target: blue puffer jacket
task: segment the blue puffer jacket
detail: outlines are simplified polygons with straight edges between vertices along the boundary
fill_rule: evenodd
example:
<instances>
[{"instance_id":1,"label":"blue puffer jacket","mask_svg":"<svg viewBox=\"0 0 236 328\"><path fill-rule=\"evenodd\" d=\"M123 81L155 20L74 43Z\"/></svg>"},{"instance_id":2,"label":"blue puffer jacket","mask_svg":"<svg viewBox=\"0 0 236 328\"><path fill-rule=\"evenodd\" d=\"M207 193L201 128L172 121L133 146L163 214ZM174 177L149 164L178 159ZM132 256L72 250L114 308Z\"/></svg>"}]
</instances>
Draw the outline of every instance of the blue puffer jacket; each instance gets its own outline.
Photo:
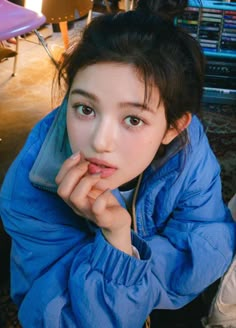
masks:
<instances>
[{"instance_id":1,"label":"blue puffer jacket","mask_svg":"<svg viewBox=\"0 0 236 328\"><path fill-rule=\"evenodd\" d=\"M141 328L147 316L154 308L165 309L178 309L192 300L210 284L224 274L230 263L235 249L235 235L236 229L229 211L223 203L221 196L220 168L210 148L202 126L197 118L193 118L188 130L190 143L185 150L181 150L177 138L170 146L164 159L154 161L144 173L135 201L135 210L133 214L137 227L137 232L132 232L132 242L139 252L141 260L130 256L113 247L103 238L100 229L79 217L57 196L54 179L62 163L70 153L65 126L65 102L59 110L54 111L35 126L24 147L9 170L2 187L0 199L0 212L6 231L12 238L11 273L12 296L19 308L19 318L23 328L65 328L70 327L95 328ZM119 191L115 189L114 193L121 203Z\"/></svg>"}]
</instances>

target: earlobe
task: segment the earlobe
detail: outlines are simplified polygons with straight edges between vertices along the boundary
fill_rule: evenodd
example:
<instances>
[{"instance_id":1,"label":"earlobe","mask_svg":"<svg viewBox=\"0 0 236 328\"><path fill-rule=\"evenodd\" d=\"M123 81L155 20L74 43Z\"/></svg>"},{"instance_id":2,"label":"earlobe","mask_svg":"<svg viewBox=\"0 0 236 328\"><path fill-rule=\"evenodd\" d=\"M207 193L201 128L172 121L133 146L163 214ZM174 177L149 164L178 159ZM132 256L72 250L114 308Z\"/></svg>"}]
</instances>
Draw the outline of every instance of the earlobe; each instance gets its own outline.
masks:
<instances>
[{"instance_id":1,"label":"earlobe","mask_svg":"<svg viewBox=\"0 0 236 328\"><path fill-rule=\"evenodd\" d=\"M191 122L192 117L191 113L187 112L181 118L176 121L176 127L172 126L170 126L165 135L162 141L162 144L166 145L168 144L177 136L184 130L186 129Z\"/></svg>"}]
</instances>

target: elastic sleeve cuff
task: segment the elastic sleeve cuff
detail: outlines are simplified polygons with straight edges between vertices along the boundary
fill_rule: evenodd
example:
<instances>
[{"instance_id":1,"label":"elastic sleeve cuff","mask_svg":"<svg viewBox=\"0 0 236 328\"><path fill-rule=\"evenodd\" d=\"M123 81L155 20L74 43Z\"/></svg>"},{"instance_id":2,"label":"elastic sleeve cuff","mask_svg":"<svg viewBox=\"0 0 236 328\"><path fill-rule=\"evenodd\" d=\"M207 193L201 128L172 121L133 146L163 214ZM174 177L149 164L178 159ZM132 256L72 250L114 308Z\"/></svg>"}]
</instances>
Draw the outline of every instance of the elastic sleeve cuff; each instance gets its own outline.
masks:
<instances>
[{"instance_id":1,"label":"elastic sleeve cuff","mask_svg":"<svg viewBox=\"0 0 236 328\"><path fill-rule=\"evenodd\" d=\"M134 257L127 254L117 249L107 242L103 236L101 230L99 230L95 238L91 255L90 263L94 270L98 270L109 280L116 281L116 283L121 284L126 286L130 286L138 283L144 276L150 265L151 251L147 244L136 235L132 235L132 241L133 245L137 248L141 258L142 259L138 260Z\"/></svg>"}]
</instances>

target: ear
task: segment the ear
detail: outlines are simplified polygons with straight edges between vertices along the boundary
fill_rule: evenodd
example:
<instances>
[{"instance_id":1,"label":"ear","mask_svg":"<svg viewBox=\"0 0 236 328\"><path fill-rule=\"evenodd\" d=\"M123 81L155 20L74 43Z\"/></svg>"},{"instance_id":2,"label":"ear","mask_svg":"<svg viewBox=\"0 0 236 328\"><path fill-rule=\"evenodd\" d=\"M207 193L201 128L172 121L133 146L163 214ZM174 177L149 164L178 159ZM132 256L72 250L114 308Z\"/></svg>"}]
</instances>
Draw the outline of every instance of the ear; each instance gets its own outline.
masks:
<instances>
[{"instance_id":1,"label":"ear","mask_svg":"<svg viewBox=\"0 0 236 328\"><path fill-rule=\"evenodd\" d=\"M188 127L191 122L192 117L191 113L187 112L181 118L176 121L176 127L170 126L168 130L166 132L162 141L162 144L166 145L168 144L177 136L184 130Z\"/></svg>"}]
</instances>

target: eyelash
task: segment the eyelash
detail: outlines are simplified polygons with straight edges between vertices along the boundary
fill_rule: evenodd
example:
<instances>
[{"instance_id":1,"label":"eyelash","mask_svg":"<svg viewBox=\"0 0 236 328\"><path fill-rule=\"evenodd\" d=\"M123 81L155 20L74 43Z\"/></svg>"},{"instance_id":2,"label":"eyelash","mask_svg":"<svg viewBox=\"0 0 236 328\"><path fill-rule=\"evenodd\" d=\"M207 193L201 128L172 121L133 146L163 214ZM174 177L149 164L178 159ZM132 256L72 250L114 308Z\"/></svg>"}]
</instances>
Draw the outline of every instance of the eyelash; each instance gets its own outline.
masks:
<instances>
[{"instance_id":1,"label":"eyelash","mask_svg":"<svg viewBox=\"0 0 236 328\"><path fill-rule=\"evenodd\" d=\"M125 125L129 128L127 129L137 129L142 127L145 123L142 118L136 115L130 115L126 117L124 121L126 121L128 119L133 120L131 119L137 120L139 121L137 125L134 125L130 124L132 125L127 124Z\"/></svg>"},{"instance_id":2,"label":"eyelash","mask_svg":"<svg viewBox=\"0 0 236 328\"><path fill-rule=\"evenodd\" d=\"M78 116L82 119L90 119L90 117L93 118L95 114L95 112L90 106L83 104L76 104L72 106L72 107L75 111L77 115L80 115ZM91 110L91 114L93 111L94 115L93 116L84 114L85 113L80 113L79 111L80 107L82 110L87 109Z\"/></svg>"},{"instance_id":3,"label":"eyelash","mask_svg":"<svg viewBox=\"0 0 236 328\"><path fill-rule=\"evenodd\" d=\"M83 119L93 119L96 114L95 110L89 106L85 104L76 104L72 106L72 107L82 120ZM128 129L137 129L142 127L145 123L145 122L142 118L137 115L129 115L124 118L124 122L128 119L133 120L131 119L137 120L139 121L137 125L130 125L126 123L125 124ZM79 112L79 110L80 106L82 110L87 109L91 110L91 113L95 114L93 115L87 115Z\"/></svg>"}]
</instances>

